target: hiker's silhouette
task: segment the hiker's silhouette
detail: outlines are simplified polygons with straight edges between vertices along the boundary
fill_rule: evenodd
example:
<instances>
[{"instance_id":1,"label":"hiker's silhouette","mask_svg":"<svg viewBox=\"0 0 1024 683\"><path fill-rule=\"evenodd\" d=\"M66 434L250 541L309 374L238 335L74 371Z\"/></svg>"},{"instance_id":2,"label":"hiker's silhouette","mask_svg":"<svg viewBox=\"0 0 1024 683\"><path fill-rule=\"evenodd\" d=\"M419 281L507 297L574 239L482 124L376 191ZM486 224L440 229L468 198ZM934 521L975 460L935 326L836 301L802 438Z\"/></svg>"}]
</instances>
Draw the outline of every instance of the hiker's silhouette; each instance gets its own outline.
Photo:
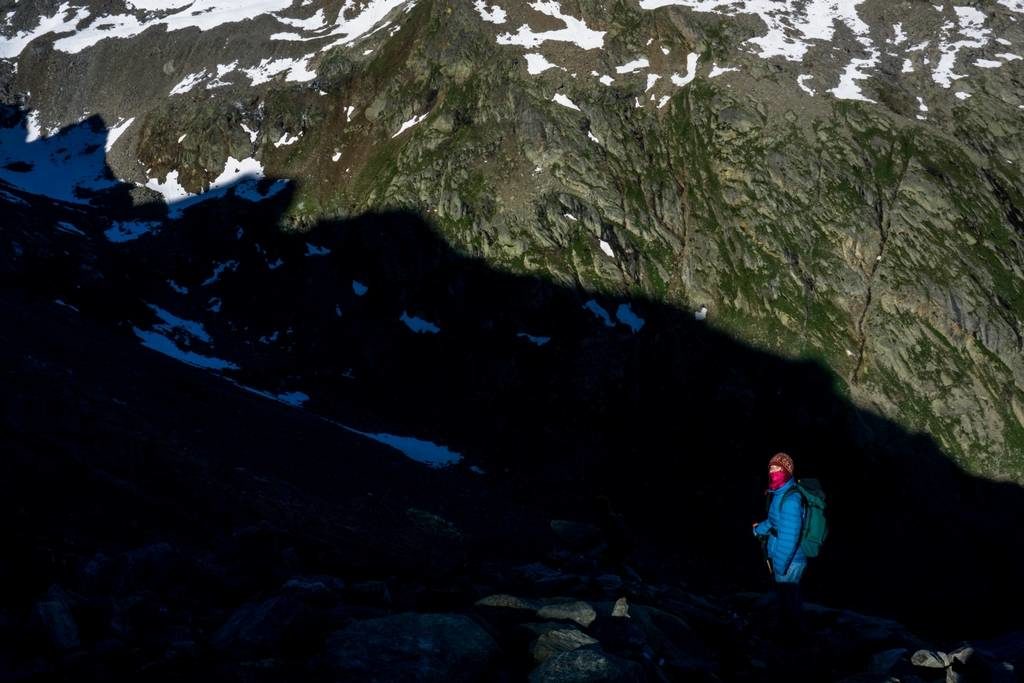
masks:
<instances>
[{"instance_id":1,"label":"hiker's silhouette","mask_svg":"<svg viewBox=\"0 0 1024 683\"><path fill-rule=\"evenodd\" d=\"M301 390L312 397L306 409L364 430L413 435L447 445L487 472L477 485L484 490L498 480L506 493L554 518L593 514L596 499L623 517L633 540L658 551L643 570L666 578L684 577L696 587L735 589L757 585L765 569L748 523L763 512L764 461L783 448L799 462L798 475L816 476L829 494L830 538L805 577L808 598L897 617L926 631L980 632L999 629L1017 618L1024 603L1018 583L1024 572L1024 489L966 474L929 438L851 403L838 376L815 361L782 358L739 341L694 317L692 304L680 307L650 298L597 293L560 285L544 277L503 269L452 247L437 225L411 209L388 211L286 229L294 184L271 199L253 204L227 194L195 202L183 217L135 240L112 244L102 234L112 220L148 220L164 211L160 204L130 208L119 200L95 199L105 210L80 212L75 224L86 236L59 234L50 226L71 212L5 187L32 205L10 208L19 221L4 230L21 236L22 255L9 258L5 284L53 296L58 293L89 317L117 323L127 336L156 322L149 303L203 324L218 354L241 367L225 373L237 382L273 392ZM314 461L274 459L254 452L226 456L330 495ZM637 333L614 317L623 303L645 322ZM401 321L404 314L430 321L440 333L416 333ZM583 306L593 299L610 314L610 327ZM207 285L218 265L236 263ZM551 338L542 347L520 333ZM168 279L189 290L183 295L168 286Z\"/></svg>"}]
</instances>

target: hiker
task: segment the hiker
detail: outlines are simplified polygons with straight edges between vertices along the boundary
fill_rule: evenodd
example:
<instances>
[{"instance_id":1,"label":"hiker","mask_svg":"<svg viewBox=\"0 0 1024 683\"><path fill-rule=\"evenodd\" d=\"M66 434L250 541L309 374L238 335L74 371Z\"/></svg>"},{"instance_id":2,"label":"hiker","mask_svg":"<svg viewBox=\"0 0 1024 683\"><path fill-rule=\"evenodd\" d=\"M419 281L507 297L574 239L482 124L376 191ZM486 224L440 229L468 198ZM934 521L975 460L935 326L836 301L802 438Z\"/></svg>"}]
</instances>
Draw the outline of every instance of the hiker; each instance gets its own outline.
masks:
<instances>
[{"instance_id":1,"label":"hiker","mask_svg":"<svg viewBox=\"0 0 1024 683\"><path fill-rule=\"evenodd\" d=\"M787 633L797 633L802 629L799 581L808 561L801 547L801 536L803 520L803 503L800 494L786 495L795 485L793 460L789 455L781 452L774 455L769 462L769 487L766 494L771 496L768 508L768 519L753 525L754 536L767 539L767 554L780 602L780 619Z\"/></svg>"}]
</instances>

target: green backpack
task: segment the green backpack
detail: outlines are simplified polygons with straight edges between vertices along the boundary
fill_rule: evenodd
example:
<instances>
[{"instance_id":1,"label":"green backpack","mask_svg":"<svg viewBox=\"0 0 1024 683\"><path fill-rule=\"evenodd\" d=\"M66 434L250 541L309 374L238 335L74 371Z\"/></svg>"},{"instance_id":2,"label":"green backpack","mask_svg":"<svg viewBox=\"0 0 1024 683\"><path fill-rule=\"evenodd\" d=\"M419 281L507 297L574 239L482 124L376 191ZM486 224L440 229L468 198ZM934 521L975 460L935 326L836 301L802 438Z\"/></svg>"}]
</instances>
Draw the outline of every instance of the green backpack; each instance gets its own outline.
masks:
<instances>
[{"instance_id":1,"label":"green backpack","mask_svg":"<svg viewBox=\"0 0 1024 683\"><path fill-rule=\"evenodd\" d=\"M800 548L806 557L818 557L821 546L828 534L827 521L825 515L826 497L818 479L803 479L796 482L792 489L800 493L803 505L803 520L800 541Z\"/></svg>"}]
</instances>

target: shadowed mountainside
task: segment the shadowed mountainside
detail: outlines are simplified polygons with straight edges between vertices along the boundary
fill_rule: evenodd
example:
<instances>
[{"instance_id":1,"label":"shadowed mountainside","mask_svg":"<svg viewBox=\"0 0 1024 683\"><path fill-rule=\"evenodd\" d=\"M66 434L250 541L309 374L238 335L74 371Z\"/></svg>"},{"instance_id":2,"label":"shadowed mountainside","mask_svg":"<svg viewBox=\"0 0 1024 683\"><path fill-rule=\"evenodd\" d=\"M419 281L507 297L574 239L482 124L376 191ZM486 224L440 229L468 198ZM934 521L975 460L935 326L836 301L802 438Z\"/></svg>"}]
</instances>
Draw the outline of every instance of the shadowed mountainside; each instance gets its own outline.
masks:
<instances>
[{"instance_id":1,"label":"shadowed mountainside","mask_svg":"<svg viewBox=\"0 0 1024 683\"><path fill-rule=\"evenodd\" d=\"M799 474L821 478L829 497L832 532L823 555L808 571L809 592L818 601L889 615L931 634L993 633L1013 623L1020 611L1024 495L1019 486L976 478L960 471L930 439L850 404L826 369L815 362L777 357L731 339L691 313L651 300L622 300L505 272L451 249L424 217L405 211L318 224L306 233L282 232L277 225L291 192L255 204L222 192L135 239L113 243L103 236L112 221L156 221L161 207L129 207L124 186L112 191L122 199L86 209L45 201L6 187L0 254L4 312L5 384L2 423L24 469L5 479L22 505L60 511L51 519L16 513L17 525L40 525L14 557L10 576L54 580L104 547L162 535L162 517L142 518L130 528L61 535L61 516L89 506L98 525L126 514L118 497L76 499L72 483L50 490L38 471L69 458L87 473L103 461L146 491L148 448L172 466L176 456L215 471L193 500L167 500L200 511L213 502L228 463L290 488L289 500L323 500L346 508L345 524L356 536L375 536L385 564L412 576L422 567L400 559L401 538L367 506L364 530L354 484L387 481L393 496L451 520L473 539L473 551L458 561L461 574L547 541L531 535L545 518L581 519L609 528L609 511L624 520L611 554L649 580L686 580L695 591L737 591L759 582L763 567L748 525L763 515L762 491L766 459L780 448L794 454ZM311 397L298 412L240 392L205 372L173 364L132 343L161 325L158 309L200 326L204 333L167 332L179 349L216 356L238 366L220 373L240 384L278 395L297 390ZM449 472L397 461L377 445L329 423L443 443L466 458ZM131 421L113 389L98 391L105 382L130 388ZM402 317L433 323L438 333L415 333ZM344 554L332 532L319 539L330 552ZM75 386L94 397L80 405L66 391ZM198 411L208 426L180 431ZM130 381L138 362L159 369ZM273 520L281 509L261 509L251 515ZM584 305L592 301L608 312L607 322ZM107 370L90 377L98 358L106 358ZM300 528L315 512L295 512ZM133 351L115 354L101 339ZM519 333L551 338L541 346ZM51 558L37 557L40 537ZM91 439L96 424L107 440ZM441 560L439 573L457 571Z\"/></svg>"}]
</instances>

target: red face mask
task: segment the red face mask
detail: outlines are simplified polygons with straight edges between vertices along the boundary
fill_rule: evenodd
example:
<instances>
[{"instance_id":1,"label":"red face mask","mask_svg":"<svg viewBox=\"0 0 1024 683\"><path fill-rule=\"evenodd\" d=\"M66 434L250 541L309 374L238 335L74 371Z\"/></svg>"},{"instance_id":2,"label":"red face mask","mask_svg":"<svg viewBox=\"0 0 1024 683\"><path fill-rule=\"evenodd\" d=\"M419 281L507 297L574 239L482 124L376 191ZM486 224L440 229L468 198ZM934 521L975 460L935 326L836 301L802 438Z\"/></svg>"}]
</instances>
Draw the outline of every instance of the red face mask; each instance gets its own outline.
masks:
<instances>
[{"instance_id":1,"label":"red face mask","mask_svg":"<svg viewBox=\"0 0 1024 683\"><path fill-rule=\"evenodd\" d=\"M778 471L769 472L770 483L769 484L769 489L774 491L782 486L791 478L789 473L783 469Z\"/></svg>"}]
</instances>

